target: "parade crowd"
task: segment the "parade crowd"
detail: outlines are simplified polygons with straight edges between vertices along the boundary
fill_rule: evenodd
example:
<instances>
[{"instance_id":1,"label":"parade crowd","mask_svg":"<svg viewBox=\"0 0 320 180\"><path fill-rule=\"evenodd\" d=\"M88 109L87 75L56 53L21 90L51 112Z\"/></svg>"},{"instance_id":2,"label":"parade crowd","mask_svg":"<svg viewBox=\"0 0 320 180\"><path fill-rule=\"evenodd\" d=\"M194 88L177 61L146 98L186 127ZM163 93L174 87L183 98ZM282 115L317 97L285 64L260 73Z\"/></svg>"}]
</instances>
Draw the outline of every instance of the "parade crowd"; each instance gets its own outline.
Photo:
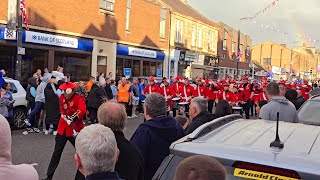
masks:
<instances>
[{"instance_id":1,"label":"parade crowd","mask_svg":"<svg viewBox=\"0 0 320 180\"><path fill-rule=\"evenodd\" d=\"M47 172L46 180L52 179L57 168L65 145L69 141L76 149L75 159L78 169L75 179L86 179L90 180L109 179L151 180L164 159L169 153L169 147L171 143L192 132L200 126L217 118L234 113L244 114L246 119L257 118L268 120L276 120L277 112L281 112L280 120L292 122L299 122L297 110L309 97L308 92L317 86L310 86L308 81L304 80L302 84L286 81L274 82L264 78L260 81L250 82L248 76L242 77L241 81L234 80L230 77L221 80L197 78L194 83L190 78L177 77L163 78L162 82L157 82L155 78L142 79L134 78L130 81L124 76L117 82L112 79L112 72L106 78L103 73L95 77L89 77L88 82L70 82L70 78L64 75L62 66L55 71L49 73L46 69L43 75L39 69L28 81L27 93L26 97L30 111L25 121L27 128L23 134L34 133L40 133L42 123L44 133L55 135L55 145L50 163ZM0 125L0 179L28 179L39 179L36 171L26 165L12 165L10 155L11 138L9 125L11 114L9 105L14 103L7 83L2 82L2 86L0 102ZM220 163L211 157L203 156L193 156L182 161L176 171L175 179L226 179L226 171ZM140 125L129 141L126 139L123 132L127 121L137 117L140 113L144 115L145 122ZM8 166L7 170L1 169L4 160ZM1 172L6 170L6 176ZM23 170L29 173L23 174ZM3 155L7 158L2 160ZM144 84L147 79L148 84Z\"/></svg>"}]
</instances>

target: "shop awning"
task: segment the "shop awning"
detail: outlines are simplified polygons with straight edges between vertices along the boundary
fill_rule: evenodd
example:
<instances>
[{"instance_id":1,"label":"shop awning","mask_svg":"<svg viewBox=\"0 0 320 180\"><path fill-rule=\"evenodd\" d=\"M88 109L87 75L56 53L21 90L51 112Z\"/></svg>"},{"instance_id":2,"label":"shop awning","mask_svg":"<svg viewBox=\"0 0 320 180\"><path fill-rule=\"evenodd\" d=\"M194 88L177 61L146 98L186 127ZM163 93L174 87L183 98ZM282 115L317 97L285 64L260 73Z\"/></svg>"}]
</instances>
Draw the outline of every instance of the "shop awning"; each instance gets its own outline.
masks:
<instances>
[{"instance_id":1,"label":"shop awning","mask_svg":"<svg viewBox=\"0 0 320 180\"><path fill-rule=\"evenodd\" d=\"M127 56L131 56L147 58L159 60L164 61L165 57L165 53L161 51L152 50L140 48L126 46L124 45L118 45L117 48L117 55Z\"/></svg>"}]
</instances>

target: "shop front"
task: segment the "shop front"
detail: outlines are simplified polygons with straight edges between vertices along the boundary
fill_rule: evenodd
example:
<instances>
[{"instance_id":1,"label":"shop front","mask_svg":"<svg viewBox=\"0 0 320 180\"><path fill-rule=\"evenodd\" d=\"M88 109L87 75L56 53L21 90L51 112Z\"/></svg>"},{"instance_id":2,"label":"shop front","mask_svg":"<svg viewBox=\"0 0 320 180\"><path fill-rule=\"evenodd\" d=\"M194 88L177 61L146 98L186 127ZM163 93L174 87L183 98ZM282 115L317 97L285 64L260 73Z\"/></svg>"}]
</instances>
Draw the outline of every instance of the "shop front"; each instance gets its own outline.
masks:
<instances>
[{"instance_id":1,"label":"shop front","mask_svg":"<svg viewBox=\"0 0 320 180\"><path fill-rule=\"evenodd\" d=\"M287 78L286 73L287 75L287 70L284 68L279 67L275 66L272 66L273 79L276 80L286 80Z\"/></svg>"},{"instance_id":2,"label":"shop front","mask_svg":"<svg viewBox=\"0 0 320 180\"><path fill-rule=\"evenodd\" d=\"M64 73L70 75L71 80L74 81L87 80L90 75L91 57L93 46L92 40L88 39L70 37L42 32L28 31L23 31L22 41L25 49L25 53L22 57L22 82L26 83L28 79L38 69L44 70L46 67L50 71L54 70L59 66L64 67ZM17 51L16 50L16 39L15 32L8 30L4 27L0 27L0 62L1 60L0 68L4 68L7 72L7 76L14 78L16 66L15 64Z\"/></svg>"},{"instance_id":3,"label":"shop front","mask_svg":"<svg viewBox=\"0 0 320 180\"><path fill-rule=\"evenodd\" d=\"M152 50L140 48L126 46L124 45L117 45L116 69L116 79L118 79L122 76L124 75L128 76L128 74L124 72L126 68L126 72L130 72L129 76L134 77L147 77L151 76L158 77L162 77L163 75L163 70L165 55L165 53L161 51Z\"/></svg>"}]
</instances>

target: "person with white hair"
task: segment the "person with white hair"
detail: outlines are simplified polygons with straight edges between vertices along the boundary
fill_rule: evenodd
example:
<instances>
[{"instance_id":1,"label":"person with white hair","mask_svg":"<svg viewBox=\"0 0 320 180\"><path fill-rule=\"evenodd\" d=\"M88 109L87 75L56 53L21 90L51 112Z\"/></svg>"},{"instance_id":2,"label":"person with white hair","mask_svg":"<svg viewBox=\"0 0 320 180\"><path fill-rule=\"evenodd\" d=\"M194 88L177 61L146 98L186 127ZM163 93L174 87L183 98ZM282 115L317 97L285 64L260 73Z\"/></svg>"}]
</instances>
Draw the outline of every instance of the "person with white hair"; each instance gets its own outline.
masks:
<instances>
[{"instance_id":1,"label":"person with white hair","mask_svg":"<svg viewBox=\"0 0 320 180\"><path fill-rule=\"evenodd\" d=\"M121 180L117 172L115 172L115 165L119 156L119 149L117 148L117 144L115 136L110 128L104 126L99 124L96 124L85 127L79 134L77 138L75 143L76 153L74 157L76 162L77 167L82 174L86 177L86 180L95 180L99 179L110 180Z\"/></svg>"},{"instance_id":2,"label":"person with white hair","mask_svg":"<svg viewBox=\"0 0 320 180\"><path fill-rule=\"evenodd\" d=\"M30 165L25 164L15 165L12 164L11 147L11 132L9 124L5 117L4 118L1 114L0 117L0 179L3 180L38 180L38 174L35 168Z\"/></svg>"}]
</instances>

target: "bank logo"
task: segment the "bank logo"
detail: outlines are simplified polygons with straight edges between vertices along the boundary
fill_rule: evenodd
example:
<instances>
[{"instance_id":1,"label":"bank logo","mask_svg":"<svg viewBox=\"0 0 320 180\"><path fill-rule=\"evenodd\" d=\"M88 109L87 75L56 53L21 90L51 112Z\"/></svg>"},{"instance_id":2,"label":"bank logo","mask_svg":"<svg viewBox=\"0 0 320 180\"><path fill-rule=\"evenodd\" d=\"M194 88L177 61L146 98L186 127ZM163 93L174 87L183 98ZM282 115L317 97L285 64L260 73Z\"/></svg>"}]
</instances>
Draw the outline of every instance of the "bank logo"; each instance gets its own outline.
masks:
<instances>
[{"instance_id":1,"label":"bank logo","mask_svg":"<svg viewBox=\"0 0 320 180\"><path fill-rule=\"evenodd\" d=\"M4 37L4 39L9 40L15 40L16 38L16 31L14 30L12 30L5 28Z\"/></svg>"},{"instance_id":2,"label":"bank logo","mask_svg":"<svg viewBox=\"0 0 320 180\"><path fill-rule=\"evenodd\" d=\"M35 35L33 35L32 38L33 40L37 40L37 36Z\"/></svg>"}]
</instances>

